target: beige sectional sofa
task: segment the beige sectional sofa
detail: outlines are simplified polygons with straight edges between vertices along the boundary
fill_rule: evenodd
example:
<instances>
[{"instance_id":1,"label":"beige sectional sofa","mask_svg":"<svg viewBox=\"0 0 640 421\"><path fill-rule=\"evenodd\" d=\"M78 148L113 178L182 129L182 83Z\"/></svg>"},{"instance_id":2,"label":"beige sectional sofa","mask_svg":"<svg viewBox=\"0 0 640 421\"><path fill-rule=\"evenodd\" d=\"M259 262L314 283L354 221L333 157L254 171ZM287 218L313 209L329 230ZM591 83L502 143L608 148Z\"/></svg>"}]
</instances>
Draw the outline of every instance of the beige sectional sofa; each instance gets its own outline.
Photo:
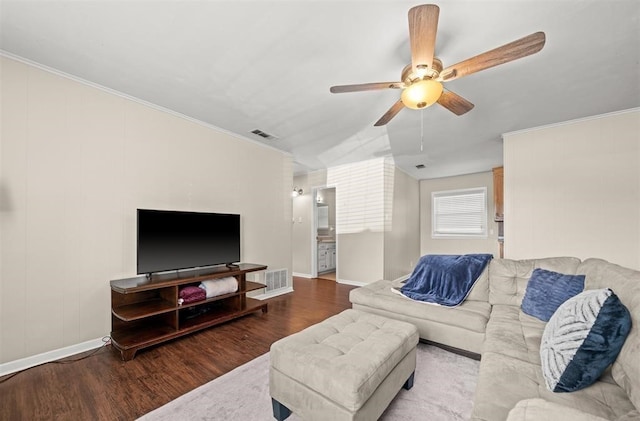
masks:
<instances>
[{"instance_id":1,"label":"beige sectional sofa","mask_svg":"<svg viewBox=\"0 0 640 421\"><path fill-rule=\"evenodd\" d=\"M392 286L401 286L406 278L393 281L382 280L351 291L350 298L353 308L413 323L418 329L421 339L481 355L481 364L471 420L493 421L498 420L612 420L621 421L640 420L640 277L640 272L622 267L599 259L580 260L571 256L530 260L493 259L479 278L466 300L459 307L447 308L414 301L392 292ZM585 289L611 288L630 312L632 324L631 330L618 357L595 384L575 392L555 393L547 390L541 369L540 346L546 323L522 312L521 305L529 279L536 268L567 274L585 274Z\"/></svg>"}]
</instances>

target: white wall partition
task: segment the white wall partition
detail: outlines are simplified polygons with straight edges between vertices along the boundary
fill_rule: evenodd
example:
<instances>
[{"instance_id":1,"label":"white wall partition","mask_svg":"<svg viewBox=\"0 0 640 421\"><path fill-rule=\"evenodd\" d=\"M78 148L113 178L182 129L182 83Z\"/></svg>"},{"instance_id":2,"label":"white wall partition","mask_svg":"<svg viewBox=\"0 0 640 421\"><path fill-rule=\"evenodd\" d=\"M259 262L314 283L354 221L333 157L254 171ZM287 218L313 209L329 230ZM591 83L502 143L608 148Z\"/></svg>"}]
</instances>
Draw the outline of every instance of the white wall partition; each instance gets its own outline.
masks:
<instances>
[{"instance_id":1,"label":"white wall partition","mask_svg":"<svg viewBox=\"0 0 640 421\"><path fill-rule=\"evenodd\" d=\"M597 257L635 269L640 269L640 109L625 111L541 128L504 134L505 251L505 256L511 258L535 258L549 256L573 256L581 258Z\"/></svg>"},{"instance_id":2,"label":"white wall partition","mask_svg":"<svg viewBox=\"0 0 640 421\"><path fill-rule=\"evenodd\" d=\"M419 238L419 194L418 181L396 168L391 159L379 158L372 160L335 167L295 177L294 184L303 187L306 197L294 197L293 206L294 218L293 239L293 263L295 273L302 275L311 273L311 251L315 238L311 228L313 215L313 188L329 186L336 187L338 268L338 281L357 285L366 284L384 278L394 278L411 272L418 256Z\"/></svg>"},{"instance_id":3,"label":"white wall partition","mask_svg":"<svg viewBox=\"0 0 640 421\"><path fill-rule=\"evenodd\" d=\"M391 214L387 219L391 221L389 228L385 233L384 246L384 278L392 280L412 272L415 264L419 257L420 233L420 214L419 181L395 167L393 195Z\"/></svg>"}]
</instances>

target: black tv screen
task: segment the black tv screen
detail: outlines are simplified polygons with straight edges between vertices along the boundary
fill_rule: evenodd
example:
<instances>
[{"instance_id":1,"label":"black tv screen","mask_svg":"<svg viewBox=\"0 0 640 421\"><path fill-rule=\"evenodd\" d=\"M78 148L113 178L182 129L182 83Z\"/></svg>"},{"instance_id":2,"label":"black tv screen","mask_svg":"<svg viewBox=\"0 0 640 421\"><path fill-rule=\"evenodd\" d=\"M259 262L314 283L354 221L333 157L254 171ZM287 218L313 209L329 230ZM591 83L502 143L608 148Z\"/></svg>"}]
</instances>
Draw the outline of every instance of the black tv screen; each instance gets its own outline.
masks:
<instances>
[{"instance_id":1,"label":"black tv screen","mask_svg":"<svg viewBox=\"0 0 640 421\"><path fill-rule=\"evenodd\" d=\"M240 215L229 214L137 209L137 274L146 274L165 271L233 263L240 261Z\"/></svg>"}]
</instances>

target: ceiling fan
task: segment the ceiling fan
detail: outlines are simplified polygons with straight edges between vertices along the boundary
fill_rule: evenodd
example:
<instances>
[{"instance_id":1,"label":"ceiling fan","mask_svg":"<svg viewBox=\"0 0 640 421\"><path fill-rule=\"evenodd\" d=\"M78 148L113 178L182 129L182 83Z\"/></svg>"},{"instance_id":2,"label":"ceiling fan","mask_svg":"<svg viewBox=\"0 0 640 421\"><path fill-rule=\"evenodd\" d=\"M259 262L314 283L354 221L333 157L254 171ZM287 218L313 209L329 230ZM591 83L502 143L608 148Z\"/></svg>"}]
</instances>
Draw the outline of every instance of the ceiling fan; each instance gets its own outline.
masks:
<instances>
[{"instance_id":1,"label":"ceiling fan","mask_svg":"<svg viewBox=\"0 0 640 421\"><path fill-rule=\"evenodd\" d=\"M401 97L373 126L384 126L405 107L416 109L426 108L436 102L457 115L463 115L474 107L472 103L452 91L443 89L442 82L447 82L502 64L534 54L541 50L545 43L545 32L537 32L517 40L445 68L440 60L434 54L439 13L439 6L429 4L412 7L408 12L411 55L411 63L402 70L400 82L383 82L333 86L329 89L333 93L339 93L387 89L402 89Z\"/></svg>"}]
</instances>

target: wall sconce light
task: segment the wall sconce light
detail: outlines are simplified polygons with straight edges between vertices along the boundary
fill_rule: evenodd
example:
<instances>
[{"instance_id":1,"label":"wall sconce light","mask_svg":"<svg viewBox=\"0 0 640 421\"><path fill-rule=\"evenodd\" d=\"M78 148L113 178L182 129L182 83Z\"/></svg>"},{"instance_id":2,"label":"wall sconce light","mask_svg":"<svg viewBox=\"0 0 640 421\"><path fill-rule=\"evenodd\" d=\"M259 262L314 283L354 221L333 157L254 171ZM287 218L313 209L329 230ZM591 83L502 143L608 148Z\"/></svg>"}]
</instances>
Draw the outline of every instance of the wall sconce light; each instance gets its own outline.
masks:
<instances>
[{"instance_id":1,"label":"wall sconce light","mask_svg":"<svg viewBox=\"0 0 640 421\"><path fill-rule=\"evenodd\" d=\"M303 194L303 190L302 188L294 187L292 193L292 197L295 197L299 196Z\"/></svg>"}]
</instances>

